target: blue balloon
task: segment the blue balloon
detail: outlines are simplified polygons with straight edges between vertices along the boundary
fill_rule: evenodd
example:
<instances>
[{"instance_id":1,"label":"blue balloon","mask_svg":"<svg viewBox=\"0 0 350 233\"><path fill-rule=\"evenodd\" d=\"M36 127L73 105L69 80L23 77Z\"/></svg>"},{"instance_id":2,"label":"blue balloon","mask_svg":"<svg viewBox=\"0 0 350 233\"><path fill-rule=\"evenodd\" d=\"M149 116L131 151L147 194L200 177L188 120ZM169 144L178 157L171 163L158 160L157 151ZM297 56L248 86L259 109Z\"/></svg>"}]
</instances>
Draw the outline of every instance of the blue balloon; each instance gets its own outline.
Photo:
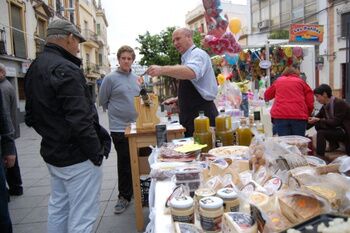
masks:
<instances>
[{"instance_id":1,"label":"blue balloon","mask_svg":"<svg viewBox=\"0 0 350 233\"><path fill-rule=\"evenodd\" d=\"M240 55L236 54L231 55L227 53L226 52L224 57L227 62L229 65L233 65L237 64L239 57L239 56Z\"/></svg>"}]
</instances>

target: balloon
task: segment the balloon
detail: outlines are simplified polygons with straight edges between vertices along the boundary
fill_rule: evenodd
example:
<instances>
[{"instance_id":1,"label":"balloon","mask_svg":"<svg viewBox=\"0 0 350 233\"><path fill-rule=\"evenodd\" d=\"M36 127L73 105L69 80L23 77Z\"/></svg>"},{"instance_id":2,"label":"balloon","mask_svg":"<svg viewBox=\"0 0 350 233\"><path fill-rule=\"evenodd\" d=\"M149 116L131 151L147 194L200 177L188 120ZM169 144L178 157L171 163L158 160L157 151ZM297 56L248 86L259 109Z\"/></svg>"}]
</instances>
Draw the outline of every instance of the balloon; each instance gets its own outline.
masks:
<instances>
[{"instance_id":1,"label":"balloon","mask_svg":"<svg viewBox=\"0 0 350 233\"><path fill-rule=\"evenodd\" d=\"M213 35L219 37L226 31L228 25L228 21L227 16L222 14L222 9L220 0L202 0L205 11L204 15L207 24L208 32L209 35Z\"/></svg>"},{"instance_id":2,"label":"balloon","mask_svg":"<svg viewBox=\"0 0 350 233\"><path fill-rule=\"evenodd\" d=\"M225 76L222 74L218 74L217 79L217 81L219 85L223 85L225 81Z\"/></svg>"},{"instance_id":3,"label":"balloon","mask_svg":"<svg viewBox=\"0 0 350 233\"><path fill-rule=\"evenodd\" d=\"M227 64L233 65L237 64L239 56L240 55L236 54L232 55L232 56L226 53L225 54L225 60L229 63Z\"/></svg>"},{"instance_id":4,"label":"balloon","mask_svg":"<svg viewBox=\"0 0 350 233\"><path fill-rule=\"evenodd\" d=\"M241 29L241 21L237 18L232 18L229 22L229 28L231 32L235 34L239 32Z\"/></svg>"},{"instance_id":5,"label":"balloon","mask_svg":"<svg viewBox=\"0 0 350 233\"><path fill-rule=\"evenodd\" d=\"M303 49L300 47L294 47L293 50L294 57L295 55L298 59L299 58L303 56Z\"/></svg>"},{"instance_id":6,"label":"balloon","mask_svg":"<svg viewBox=\"0 0 350 233\"><path fill-rule=\"evenodd\" d=\"M285 47L284 49L284 53L286 56L288 58L292 57L293 53L292 52L292 47Z\"/></svg>"}]
</instances>

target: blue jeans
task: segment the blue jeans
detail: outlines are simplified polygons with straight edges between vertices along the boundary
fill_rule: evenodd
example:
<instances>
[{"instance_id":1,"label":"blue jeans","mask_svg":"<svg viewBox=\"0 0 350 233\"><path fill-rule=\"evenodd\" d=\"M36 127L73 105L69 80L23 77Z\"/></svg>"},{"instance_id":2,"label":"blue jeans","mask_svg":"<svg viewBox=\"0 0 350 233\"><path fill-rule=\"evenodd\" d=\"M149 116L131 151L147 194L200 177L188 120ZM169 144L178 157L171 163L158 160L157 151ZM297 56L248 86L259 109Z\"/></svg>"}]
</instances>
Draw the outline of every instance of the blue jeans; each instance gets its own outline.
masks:
<instances>
[{"instance_id":1,"label":"blue jeans","mask_svg":"<svg viewBox=\"0 0 350 233\"><path fill-rule=\"evenodd\" d=\"M2 157L0 155L0 228L1 232L6 233L12 233L12 225L9 213L8 206L8 192L6 186L6 181L3 163L2 161Z\"/></svg>"},{"instance_id":2,"label":"blue jeans","mask_svg":"<svg viewBox=\"0 0 350 233\"><path fill-rule=\"evenodd\" d=\"M278 136L297 135L301 136L305 136L307 121L305 120L285 119L274 119L273 122L275 129L278 135Z\"/></svg>"},{"instance_id":3,"label":"blue jeans","mask_svg":"<svg viewBox=\"0 0 350 233\"><path fill-rule=\"evenodd\" d=\"M95 166L89 159L87 161L65 167L57 167L47 164L48 169L51 176L51 193L48 208L48 233L91 233L99 212L99 201L102 178L102 168Z\"/></svg>"}]
</instances>

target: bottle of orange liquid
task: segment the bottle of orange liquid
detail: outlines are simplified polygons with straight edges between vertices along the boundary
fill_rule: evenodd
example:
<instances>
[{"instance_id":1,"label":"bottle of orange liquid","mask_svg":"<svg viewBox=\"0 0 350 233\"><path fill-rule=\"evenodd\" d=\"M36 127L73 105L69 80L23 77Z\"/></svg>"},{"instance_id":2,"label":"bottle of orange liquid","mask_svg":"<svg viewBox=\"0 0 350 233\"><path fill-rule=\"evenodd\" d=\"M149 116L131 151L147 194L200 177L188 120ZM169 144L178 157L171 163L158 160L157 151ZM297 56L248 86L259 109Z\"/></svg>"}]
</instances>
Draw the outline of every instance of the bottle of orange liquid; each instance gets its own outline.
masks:
<instances>
[{"instance_id":1,"label":"bottle of orange liquid","mask_svg":"<svg viewBox=\"0 0 350 233\"><path fill-rule=\"evenodd\" d=\"M193 135L194 139L195 142L201 144L207 144L207 147L203 148L202 151L203 152L207 152L211 149L212 149L213 140L212 138L212 134L209 127L209 118L204 115L204 111L200 111L199 114L199 116L194 119L194 131Z\"/></svg>"},{"instance_id":2,"label":"bottle of orange liquid","mask_svg":"<svg viewBox=\"0 0 350 233\"><path fill-rule=\"evenodd\" d=\"M220 113L215 119L215 125L216 127L215 132L216 140L220 140L224 147L225 146L233 145L234 141L234 133L232 129L232 121L230 116L226 114L224 109L222 109L221 111L220 109Z\"/></svg>"},{"instance_id":3,"label":"bottle of orange liquid","mask_svg":"<svg viewBox=\"0 0 350 233\"><path fill-rule=\"evenodd\" d=\"M249 146L251 142L253 134L252 133L250 129L247 124L247 119L243 117L243 118L240 119L240 126L237 130L237 137L238 145L245 146Z\"/></svg>"}]
</instances>

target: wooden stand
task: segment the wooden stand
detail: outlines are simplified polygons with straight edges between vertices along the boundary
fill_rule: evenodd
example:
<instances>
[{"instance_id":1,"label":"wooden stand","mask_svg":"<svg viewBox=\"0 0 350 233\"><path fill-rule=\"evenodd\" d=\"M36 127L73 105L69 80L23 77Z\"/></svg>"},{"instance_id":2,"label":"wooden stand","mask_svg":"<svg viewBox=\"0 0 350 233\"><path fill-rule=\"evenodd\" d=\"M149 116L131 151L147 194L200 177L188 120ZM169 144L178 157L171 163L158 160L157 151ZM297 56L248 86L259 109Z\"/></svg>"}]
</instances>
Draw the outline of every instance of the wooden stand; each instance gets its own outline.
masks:
<instances>
[{"instance_id":1,"label":"wooden stand","mask_svg":"<svg viewBox=\"0 0 350 233\"><path fill-rule=\"evenodd\" d=\"M134 199L135 209L136 223L136 227L139 232L143 231L144 225L144 218L142 210L142 205L140 183L139 158L138 152L139 148L146 147L152 145L156 145L156 136L155 127L151 130L147 131L144 130L141 132L133 130L128 126L125 131L125 136L128 138L129 146L130 159L132 175L133 187ZM167 130L167 137L168 141L179 138L183 138L183 134L186 130L180 124L179 127L171 129L172 130Z\"/></svg>"},{"instance_id":2,"label":"wooden stand","mask_svg":"<svg viewBox=\"0 0 350 233\"><path fill-rule=\"evenodd\" d=\"M136 128L138 132L154 130L156 125L160 122L160 121L156 114L158 107L158 98L157 96L153 94L149 94L149 97L152 103L148 106L144 104L142 98L138 96L134 98L134 102L135 108L138 113L138 117L136 123Z\"/></svg>"}]
</instances>

